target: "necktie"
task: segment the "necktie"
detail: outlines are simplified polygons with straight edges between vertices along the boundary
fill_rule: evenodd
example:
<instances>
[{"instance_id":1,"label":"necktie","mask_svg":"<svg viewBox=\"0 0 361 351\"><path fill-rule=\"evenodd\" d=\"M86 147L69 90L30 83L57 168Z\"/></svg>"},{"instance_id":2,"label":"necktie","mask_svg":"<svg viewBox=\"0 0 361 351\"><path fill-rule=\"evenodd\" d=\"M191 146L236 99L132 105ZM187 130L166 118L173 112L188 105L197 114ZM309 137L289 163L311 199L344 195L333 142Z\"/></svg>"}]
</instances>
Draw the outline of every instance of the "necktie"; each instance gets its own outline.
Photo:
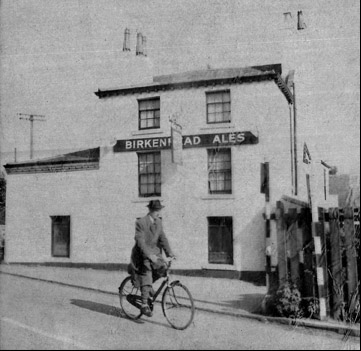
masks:
<instances>
[{"instance_id":1,"label":"necktie","mask_svg":"<svg viewBox=\"0 0 361 351\"><path fill-rule=\"evenodd\" d=\"M153 234L156 232L156 225L157 224L153 223L151 225L151 230Z\"/></svg>"}]
</instances>

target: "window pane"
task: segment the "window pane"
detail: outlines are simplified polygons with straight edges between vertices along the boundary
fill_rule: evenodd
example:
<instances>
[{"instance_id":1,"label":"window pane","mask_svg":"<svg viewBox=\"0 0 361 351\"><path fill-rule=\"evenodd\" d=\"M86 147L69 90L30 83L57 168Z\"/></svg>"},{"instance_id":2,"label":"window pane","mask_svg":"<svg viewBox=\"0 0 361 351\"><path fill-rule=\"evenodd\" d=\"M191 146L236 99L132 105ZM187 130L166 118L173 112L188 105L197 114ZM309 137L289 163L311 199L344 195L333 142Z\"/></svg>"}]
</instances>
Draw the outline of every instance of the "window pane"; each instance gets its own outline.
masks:
<instances>
[{"instance_id":1,"label":"window pane","mask_svg":"<svg viewBox=\"0 0 361 351\"><path fill-rule=\"evenodd\" d=\"M215 114L209 114L208 117L208 122L210 123L214 123L216 120Z\"/></svg>"},{"instance_id":2,"label":"window pane","mask_svg":"<svg viewBox=\"0 0 361 351\"><path fill-rule=\"evenodd\" d=\"M155 180L155 178L154 174L149 174L148 177L148 184L154 184Z\"/></svg>"},{"instance_id":3,"label":"window pane","mask_svg":"<svg viewBox=\"0 0 361 351\"><path fill-rule=\"evenodd\" d=\"M147 122L147 127L149 128L154 126L154 120L152 119L148 119Z\"/></svg>"},{"instance_id":4,"label":"window pane","mask_svg":"<svg viewBox=\"0 0 361 351\"><path fill-rule=\"evenodd\" d=\"M208 93L207 96L207 102L212 103L218 102L222 102L222 93L217 92L215 93Z\"/></svg>"},{"instance_id":5,"label":"window pane","mask_svg":"<svg viewBox=\"0 0 361 351\"><path fill-rule=\"evenodd\" d=\"M142 174L140 177L140 184L147 184L147 180L148 178L147 174Z\"/></svg>"},{"instance_id":6,"label":"window pane","mask_svg":"<svg viewBox=\"0 0 361 351\"><path fill-rule=\"evenodd\" d=\"M147 192L147 185L145 184L146 185L141 185L140 188L140 193L141 195L145 195Z\"/></svg>"},{"instance_id":7,"label":"window pane","mask_svg":"<svg viewBox=\"0 0 361 351\"><path fill-rule=\"evenodd\" d=\"M215 97L215 95L211 93L207 93L206 96L207 104L212 103L215 101L214 95Z\"/></svg>"},{"instance_id":8,"label":"window pane","mask_svg":"<svg viewBox=\"0 0 361 351\"><path fill-rule=\"evenodd\" d=\"M153 195L155 191L155 186L154 184L150 184L148 183L147 193L150 195Z\"/></svg>"},{"instance_id":9,"label":"window pane","mask_svg":"<svg viewBox=\"0 0 361 351\"><path fill-rule=\"evenodd\" d=\"M223 112L229 112L230 110L230 103L224 103L223 106Z\"/></svg>"},{"instance_id":10,"label":"window pane","mask_svg":"<svg viewBox=\"0 0 361 351\"><path fill-rule=\"evenodd\" d=\"M156 109L160 109L160 99L158 98L159 99L154 99L153 102L153 108Z\"/></svg>"},{"instance_id":11,"label":"window pane","mask_svg":"<svg viewBox=\"0 0 361 351\"><path fill-rule=\"evenodd\" d=\"M230 92L224 92L222 96L222 101L225 102L230 102Z\"/></svg>"},{"instance_id":12,"label":"window pane","mask_svg":"<svg viewBox=\"0 0 361 351\"><path fill-rule=\"evenodd\" d=\"M215 104L211 104L209 105L208 106L208 111L209 115L210 113L214 113L216 108L216 105Z\"/></svg>"},{"instance_id":13,"label":"window pane","mask_svg":"<svg viewBox=\"0 0 361 351\"><path fill-rule=\"evenodd\" d=\"M230 121L230 116L231 118L230 113L231 112L224 112L223 115L223 121L228 121L226 122Z\"/></svg>"},{"instance_id":14,"label":"window pane","mask_svg":"<svg viewBox=\"0 0 361 351\"><path fill-rule=\"evenodd\" d=\"M155 169L154 168L155 173L160 173L161 172L161 168L160 164L156 164L154 165Z\"/></svg>"},{"instance_id":15,"label":"window pane","mask_svg":"<svg viewBox=\"0 0 361 351\"><path fill-rule=\"evenodd\" d=\"M141 130L142 128L146 128L147 125L146 120L141 120L140 122L140 126Z\"/></svg>"}]
</instances>

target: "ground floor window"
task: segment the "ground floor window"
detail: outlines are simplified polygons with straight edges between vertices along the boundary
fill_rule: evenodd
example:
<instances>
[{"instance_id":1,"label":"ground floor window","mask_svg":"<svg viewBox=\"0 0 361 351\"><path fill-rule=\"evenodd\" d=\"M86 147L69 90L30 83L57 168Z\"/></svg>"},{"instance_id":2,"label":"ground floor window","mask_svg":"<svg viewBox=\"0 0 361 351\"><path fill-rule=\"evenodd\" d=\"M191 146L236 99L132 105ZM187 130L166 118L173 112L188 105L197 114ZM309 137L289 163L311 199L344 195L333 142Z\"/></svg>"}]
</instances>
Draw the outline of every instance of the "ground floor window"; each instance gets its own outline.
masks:
<instances>
[{"instance_id":1,"label":"ground floor window","mask_svg":"<svg viewBox=\"0 0 361 351\"><path fill-rule=\"evenodd\" d=\"M52 226L52 257L70 257L70 216L51 216Z\"/></svg>"},{"instance_id":2,"label":"ground floor window","mask_svg":"<svg viewBox=\"0 0 361 351\"><path fill-rule=\"evenodd\" d=\"M161 196L161 156L160 152L153 152L149 153L138 153L138 165L139 187L139 197Z\"/></svg>"},{"instance_id":3,"label":"ground floor window","mask_svg":"<svg viewBox=\"0 0 361 351\"><path fill-rule=\"evenodd\" d=\"M223 149L208 149L208 186L209 194L232 194L232 183L231 160L231 148L225 148Z\"/></svg>"},{"instance_id":4,"label":"ground floor window","mask_svg":"<svg viewBox=\"0 0 361 351\"><path fill-rule=\"evenodd\" d=\"M232 217L208 217L208 262L218 264L233 264L233 224Z\"/></svg>"}]
</instances>

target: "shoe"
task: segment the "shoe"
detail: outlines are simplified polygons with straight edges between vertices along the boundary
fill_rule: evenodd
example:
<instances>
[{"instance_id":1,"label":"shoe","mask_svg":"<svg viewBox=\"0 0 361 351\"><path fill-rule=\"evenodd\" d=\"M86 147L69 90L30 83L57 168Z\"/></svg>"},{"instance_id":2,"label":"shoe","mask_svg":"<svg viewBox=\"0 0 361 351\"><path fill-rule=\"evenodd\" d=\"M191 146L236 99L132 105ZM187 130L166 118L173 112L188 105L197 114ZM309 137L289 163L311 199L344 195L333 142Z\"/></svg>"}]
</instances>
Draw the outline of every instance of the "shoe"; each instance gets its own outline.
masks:
<instances>
[{"instance_id":1,"label":"shoe","mask_svg":"<svg viewBox=\"0 0 361 351\"><path fill-rule=\"evenodd\" d=\"M151 311L149 306L147 305L142 305L141 308L141 313L145 315L145 316L152 317L152 311Z\"/></svg>"}]
</instances>

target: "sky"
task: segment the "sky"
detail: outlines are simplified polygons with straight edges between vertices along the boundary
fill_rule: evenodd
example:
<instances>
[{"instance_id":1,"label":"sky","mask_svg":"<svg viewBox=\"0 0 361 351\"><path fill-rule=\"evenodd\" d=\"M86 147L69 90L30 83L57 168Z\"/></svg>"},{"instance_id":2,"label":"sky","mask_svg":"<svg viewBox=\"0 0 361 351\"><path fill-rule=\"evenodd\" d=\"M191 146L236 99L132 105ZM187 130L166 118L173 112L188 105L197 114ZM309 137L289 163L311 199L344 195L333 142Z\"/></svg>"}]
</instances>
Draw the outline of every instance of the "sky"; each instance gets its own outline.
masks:
<instances>
[{"instance_id":1,"label":"sky","mask_svg":"<svg viewBox=\"0 0 361 351\"><path fill-rule=\"evenodd\" d=\"M62 0L0 0L0 140L1 164L15 161L15 148L18 162L29 158L30 136L30 122L19 119L18 113L45 115L45 122L34 122L34 157L61 154L71 150L95 147L112 138L112 131L106 127L100 101L94 94L96 90L151 82L154 75L177 73L197 69L236 67L282 63L284 76L291 70L295 70L298 138L301 147L305 141L312 155L339 169L341 173L359 173L360 163L360 50L359 1L353 0L286 1L282 0L227 1L223 0ZM147 56L135 56L135 44L137 31L147 37ZM131 31L131 52L122 51L125 27ZM297 14L301 9L306 27L297 31Z\"/></svg>"}]
</instances>

